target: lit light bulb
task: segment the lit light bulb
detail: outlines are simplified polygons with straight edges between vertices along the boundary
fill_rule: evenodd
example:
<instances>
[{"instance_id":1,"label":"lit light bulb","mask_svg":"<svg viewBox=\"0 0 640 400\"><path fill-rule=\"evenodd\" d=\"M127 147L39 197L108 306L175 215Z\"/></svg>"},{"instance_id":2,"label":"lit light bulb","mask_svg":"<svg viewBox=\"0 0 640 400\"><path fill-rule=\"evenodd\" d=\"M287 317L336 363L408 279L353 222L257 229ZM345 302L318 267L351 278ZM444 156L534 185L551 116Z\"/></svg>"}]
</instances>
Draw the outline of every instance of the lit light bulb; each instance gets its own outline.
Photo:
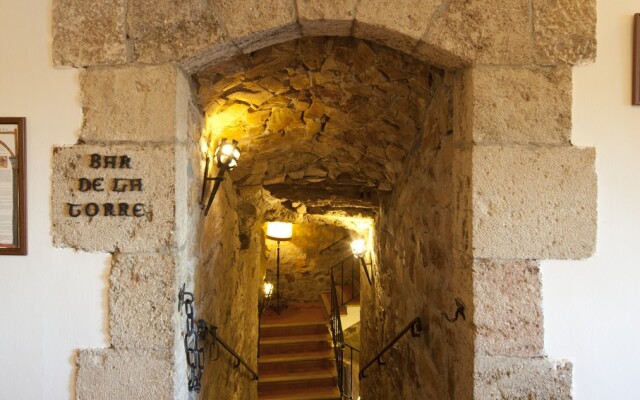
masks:
<instances>
[{"instance_id":1,"label":"lit light bulb","mask_svg":"<svg viewBox=\"0 0 640 400\"><path fill-rule=\"evenodd\" d=\"M267 238L278 241L286 241L291 239L292 235L292 224L284 222L268 222L266 232Z\"/></svg>"},{"instance_id":2,"label":"lit light bulb","mask_svg":"<svg viewBox=\"0 0 640 400\"><path fill-rule=\"evenodd\" d=\"M237 166L237 163L240 156L240 152L238 148L238 143L235 139L231 143L227 143L227 139L222 139L216 152L216 156L219 166L224 166L230 170Z\"/></svg>"},{"instance_id":3,"label":"lit light bulb","mask_svg":"<svg viewBox=\"0 0 640 400\"><path fill-rule=\"evenodd\" d=\"M270 297L273 291L273 284L266 282L264 284L264 290L263 288L266 297Z\"/></svg>"},{"instance_id":4,"label":"lit light bulb","mask_svg":"<svg viewBox=\"0 0 640 400\"><path fill-rule=\"evenodd\" d=\"M366 250L366 244L363 238L352 241L351 246L354 256L360 258L364 257Z\"/></svg>"}]
</instances>

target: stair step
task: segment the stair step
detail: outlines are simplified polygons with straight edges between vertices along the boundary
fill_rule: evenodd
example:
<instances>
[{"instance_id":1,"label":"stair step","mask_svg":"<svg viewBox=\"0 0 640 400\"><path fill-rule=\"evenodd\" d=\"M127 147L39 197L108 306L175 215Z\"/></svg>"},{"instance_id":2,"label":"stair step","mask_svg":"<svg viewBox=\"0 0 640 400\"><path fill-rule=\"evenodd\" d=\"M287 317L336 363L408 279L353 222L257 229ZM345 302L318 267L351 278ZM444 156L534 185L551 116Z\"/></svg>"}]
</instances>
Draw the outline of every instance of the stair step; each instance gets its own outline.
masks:
<instances>
[{"instance_id":1,"label":"stair step","mask_svg":"<svg viewBox=\"0 0 640 400\"><path fill-rule=\"evenodd\" d=\"M327 351L332 350L333 345L331 341L315 341L317 342L297 343L262 344L260 346L260 357L278 354L295 354L305 352Z\"/></svg>"},{"instance_id":2,"label":"stair step","mask_svg":"<svg viewBox=\"0 0 640 400\"><path fill-rule=\"evenodd\" d=\"M274 354L262 356L258 359L258 364L280 363L306 361L325 360L334 358L334 353L329 350L325 351L307 352L284 354Z\"/></svg>"},{"instance_id":3,"label":"stair step","mask_svg":"<svg viewBox=\"0 0 640 400\"><path fill-rule=\"evenodd\" d=\"M259 347L258 370L260 377L258 384L258 400L340 400L340 394L337 388L337 374L331 336L328 325L328 317L321 303L316 303L291 303L280 315L273 313L265 313L261 322Z\"/></svg>"},{"instance_id":4,"label":"stair step","mask_svg":"<svg viewBox=\"0 0 640 400\"><path fill-rule=\"evenodd\" d=\"M337 373L334 365L334 367L316 371L298 371L276 374L261 374L258 384L258 394L260 398L263 394L279 393L287 393L291 391L295 391L301 389L310 389L314 388L319 389L337 387Z\"/></svg>"},{"instance_id":5,"label":"stair step","mask_svg":"<svg viewBox=\"0 0 640 400\"><path fill-rule=\"evenodd\" d=\"M324 342L331 341L331 337L327 332L322 334L303 335L289 336L282 336L262 338L260 340L260 345L266 345L289 344L305 343Z\"/></svg>"},{"instance_id":6,"label":"stair step","mask_svg":"<svg viewBox=\"0 0 640 400\"><path fill-rule=\"evenodd\" d=\"M289 382L310 381L332 379L337 377L337 373L335 369L327 367L322 369L314 371L299 371L284 373L261 374L260 377L259 384Z\"/></svg>"},{"instance_id":7,"label":"stair step","mask_svg":"<svg viewBox=\"0 0 640 400\"><path fill-rule=\"evenodd\" d=\"M335 369L335 358L326 358L311 360L302 360L283 362L259 363L258 368L258 372L260 376L266 375L296 373L300 371L305 371L309 372L316 371L324 371L328 369Z\"/></svg>"},{"instance_id":8,"label":"stair step","mask_svg":"<svg viewBox=\"0 0 640 400\"><path fill-rule=\"evenodd\" d=\"M281 314L277 314L272 310L268 310L263 313L261 320L261 326L277 325L281 326L289 324L295 325L314 324L319 324L326 323L328 317L324 310L321 302L305 303L293 303L292 301L287 309L282 310Z\"/></svg>"},{"instance_id":9,"label":"stair step","mask_svg":"<svg viewBox=\"0 0 640 400\"><path fill-rule=\"evenodd\" d=\"M337 387L328 387L326 388L301 388L294 391L292 390L278 392L259 394L259 400L340 400L340 393Z\"/></svg>"},{"instance_id":10,"label":"stair step","mask_svg":"<svg viewBox=\"0 0 640 400\"><path fill-rule=\"evenodd\" d=\"M328 328L327 325L327 319L321 323L305 324L267 324L269 325L262 324L260 327L260 334L261 338L281 336L309 335L326 333Z\"/></svg>"}]
</instances>

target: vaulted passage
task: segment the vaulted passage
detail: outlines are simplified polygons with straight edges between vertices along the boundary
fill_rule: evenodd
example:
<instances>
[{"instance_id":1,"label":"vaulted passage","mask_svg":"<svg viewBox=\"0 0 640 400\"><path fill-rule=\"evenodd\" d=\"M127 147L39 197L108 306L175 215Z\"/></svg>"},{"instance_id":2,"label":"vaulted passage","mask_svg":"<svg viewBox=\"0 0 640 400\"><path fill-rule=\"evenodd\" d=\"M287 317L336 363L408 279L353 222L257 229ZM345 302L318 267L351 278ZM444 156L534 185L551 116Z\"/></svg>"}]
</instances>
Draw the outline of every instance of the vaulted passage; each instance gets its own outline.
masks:
<instances>
[{"instance_id":1,"label":"vaulted passage","mask_svg":"<svg viewBox=\"0 0 640 400\"><path fill-rule=\"evenodd\" d=\"M265 281L276 285L275 242L264 235L264 222L283 221L295 224L292 239L282 243L280 294L292 305L279 316L267 310L264 342L267 360L277 356L290 360L288 368L257 360L265 376L259 383L259 398L285 394L285 388L312 387L319 394L329 369L313 363L291 361L291 357L306 357L313 348L281 344L283 355L268 340L277 340L278 317L286 319L297 310L322 306L322 295L331 292L331 270L335 271L337 290L342 295L344 285L358 302L358 334L349 344L362 352L358 359L366 361L377 353L409 322L419 316L427 329L420 338L401 340L384 358L390 367L373 368L358 386L357 369L352 380L366 398L461 398L471 395L473 343L469 322L447 323L441 312L455 310L456 297L472 304L468 260L459 254L461 239L455 236L454 209L462 194L456 195L453 86L459 77L380 45L352 38L317 37L283 43L209 67L196 75L199 102L206 116L202 146L214 149L221 139L237 140L241 155L237 167L230 172L233 183L228 182L205 222L203 263L197 279L202 311L209 319L224 320L220 333L233 337L242 349L255 347L258 333L254 320L247 320L246 314L265 300L253 297ZM229 398L249 396L255 388L248 381L242 386L223 371L203 376L205 398L230 389ZM366 240L372 285L358 264L347 268L347 276L357 273L357 278L345 278L342 263L353 260L348 244L359 237ZM330 307L325 307L324 325L329 324ZM288 377L281 375L287 370L303 374ZM302 398L301 392L277 398ZM306 367L311 377L301 384ZM232 311L226 317L219 314L226 308ZM429 367L417 375L416 366Z\"/></svg>"}]
</instances>

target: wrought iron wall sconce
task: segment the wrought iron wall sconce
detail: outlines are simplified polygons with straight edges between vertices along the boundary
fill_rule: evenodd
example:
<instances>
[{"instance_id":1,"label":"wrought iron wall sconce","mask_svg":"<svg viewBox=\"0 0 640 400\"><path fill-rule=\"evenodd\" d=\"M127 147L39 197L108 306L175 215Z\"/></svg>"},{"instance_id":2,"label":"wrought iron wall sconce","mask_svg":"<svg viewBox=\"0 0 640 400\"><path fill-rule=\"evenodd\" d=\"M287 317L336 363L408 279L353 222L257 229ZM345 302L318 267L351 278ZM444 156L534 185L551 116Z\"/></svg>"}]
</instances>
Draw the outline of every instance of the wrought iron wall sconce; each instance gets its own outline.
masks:
<instances>
[{"instance_id":1,"label":"wrought iron wall sconce","mask_svg":"<svg viewBox=\"0 0 640 400\"><path fill-rule=\"evenodd\" d=\"M271 301L267 302L266 308L274 307L275 313L280 314L282 309L286 309L288 306L288 300L282 296L280 290L280 241L289 241L292 237L292 223L276 222L268 222L266 236L269 239L277 241L277 254L276 277L275 302L275 306L273 305ZM267 298L270 300L273 292L273 286L272 284ZM265 295L267 292L268 286L265 283Z\"/></svg>"},{"instance_id":2,"label":"wrought iron wall sconce","mask_svg":"<svg viewBox=\"0 0 640 400\"><path fill-rule=\"evenodd\" d=\"M210 177L209 174L210 158L207 154L205 166L200 204L204 209L205 216L207 216L211 207L216 194L224 177L223 176L225 171L229 171L236 167L240 156L240 152L238 147L238 143L235 139L230 143L228 143L226 138L221 140L221 141L215 152L215 157L218 169L218 173L216 177ZM205 197L205 193L210 181L215 181L213 188L210 193L206 206L203 203Z\"/></svg>"},{"instance_id":3,"label":"wrought iron wall sconce","mask_svg":"<svg viewBox=\"0 0 640 400\"><path fill-rule=\"evenodd\" d=\"M457 307L455 313L454 318L450 318L447 313L443 312L442 311L442 316L448 321L452 323L456 322L460 316L464 320L466 320L465 313L465 306L461 299L459 298L455 298L455 302Z\"/></svg>"},{"instance_id":4,"label":"wrought iron wall sconce","mask_svg":"<svg viewBox=\"0 0 640 400\"><path fill-rule=\"evenodd\" d=\"M370 273L370 269L372 264L371 260L368 264L365 260L365 257L367 253L367 249L365 241L362 239L357 239L352 242L351 246L354 256L360 260L361 265L364 270L368 283L372 286L372 278Z\"/></svg>"}]
</instances>

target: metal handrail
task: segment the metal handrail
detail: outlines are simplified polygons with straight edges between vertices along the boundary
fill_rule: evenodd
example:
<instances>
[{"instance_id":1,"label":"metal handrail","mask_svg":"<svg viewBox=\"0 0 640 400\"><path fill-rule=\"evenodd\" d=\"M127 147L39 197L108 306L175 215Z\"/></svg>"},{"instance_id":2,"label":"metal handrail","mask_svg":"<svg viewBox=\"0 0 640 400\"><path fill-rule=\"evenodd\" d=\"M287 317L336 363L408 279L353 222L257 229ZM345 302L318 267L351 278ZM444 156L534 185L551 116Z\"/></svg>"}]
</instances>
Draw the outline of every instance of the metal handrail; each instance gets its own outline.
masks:
<instances>
[{"instance_id":1,"label":"metal handrail","mask_svg":"<svg viewBox=\"0 0 640 400\"><path fill-rule=\"evenodd\" d=\"M336 245L349 238L351 237L349 235L345 235L345 236L338 240L334 242L328 246L320 250L319 253L321 255L326 251L330 249Z\"/></svg>"},{"instance_id":2,"label":"metal handrail","mask_svg":"<svg viewBox=\"0 0 640 400\"><path fill-rule=\"evenodd\" d=\"M207 331L211 334L213 341L221 344L223 348L229 352L236 360L237 362L233 367L238 368L242 364L252 375L252 380L258 380L259 378L258 374L254 371L242 357L223 340L217 335L217 326L209 326Z\"/></svg>"},{"instance_id":3,"label":"metal handrail","mask_svg":"<svg viewBox=\"0 0 640 400\"><path fill-rule=\"evenodd\" d=\"M422 326L421 319L417 317L409 323L402 331L393 338L389 344L384 347L382 351L381 351L369 362L365 366L360 369L359 375L359 379L367 377L364 373L367 369L377 361L378 365L383 365L386 363L382 362L382 355L388 351L392 346L408 332L411 331L411 337L419 337L422 330Z\"/></svg>"},{"instance_id":4,"label":"metal handrail","mask_svg":"<svg viewBox=\"0 0 640 400\"><path fill-rule=\"evenodd\" d=\"M354 357L354 351L360 353L360 350L344 342L343 353L345 348L349 348L349 378L347 382L343 377L343 383L342 387L343 387L342 395L344 400L353 400L353 383L354 379L353 375L354 367L353 361Z\"/></svg>"},{"instance_id":5,"label":"metal handrail","mask_svg":"<svg viewBox=\"0 0 640 400\"><path fill-rule=\"evenodd\" d=\"M350 349L359 353L361 352L360 350L350 345L345 342L344 344L343 342L344 346L351 348Z\"/></svg>"},{"instance_id":6,"label":"metal handrail","mask_svg":"<svg viewBox=\"0 0 640 400\"><path fill-rule=\"evenodd\" d=\"M356 274L358 268L357 264L357 260L354 256L350 256L345 258L332 266L330 270L333 277L338 271L340 275L340 280L339 284L344 287L345 283L345 263L351 260L351 264L346 268L348 269L347 274L347 279L350 280L351 291L351 295L349 299L344 300L344 290L341 290L340 295L340 305L343 306L355 298L356 298L356 290L357 288L359 293L360 283L360 273Z\"/></svg>"},{"instance_id":7,"label":"metal handrail","mask_svg":"<svg viewBox=\"0 0 640 400\"><path fill-rule=\"evenodd\" d=\"M333 271L331 269L331 304L330 327L332 335L335 359L336 359L337 377L337 382L341 395L344 395L343 364L344 339L340 315L340 306L338 302L337 291Z\"/></svg>"}]
</instances>

